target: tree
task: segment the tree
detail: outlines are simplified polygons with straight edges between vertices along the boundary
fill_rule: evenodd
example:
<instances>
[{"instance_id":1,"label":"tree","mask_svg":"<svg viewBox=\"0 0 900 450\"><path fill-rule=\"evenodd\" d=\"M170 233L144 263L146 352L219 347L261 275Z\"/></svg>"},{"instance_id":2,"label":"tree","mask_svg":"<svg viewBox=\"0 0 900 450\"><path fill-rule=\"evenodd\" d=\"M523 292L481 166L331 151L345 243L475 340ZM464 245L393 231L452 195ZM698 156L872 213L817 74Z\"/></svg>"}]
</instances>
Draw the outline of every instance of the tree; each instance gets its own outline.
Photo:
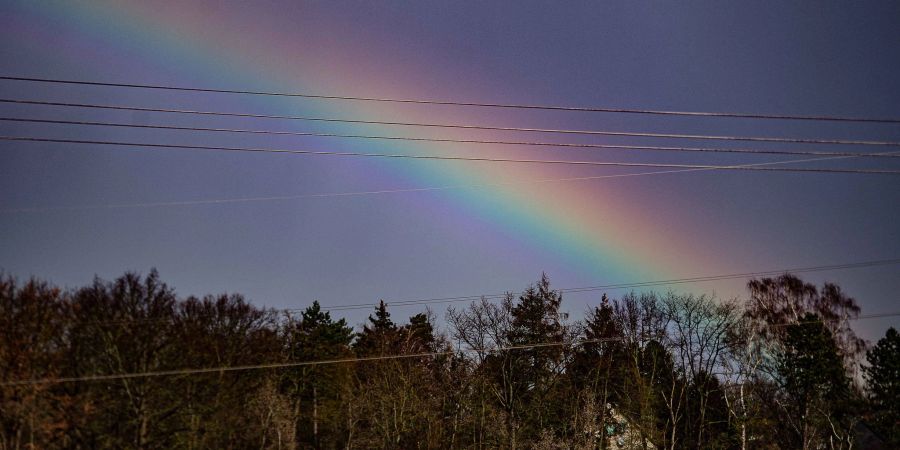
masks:
<instances>
[{"instance_id":1,"label":"tree","mask_svg":"<svg viewBox=\"0 0 900 450\"><path fill-rule=\"evenodd\" d=\"M868 351L866 357L869 366L863 368L869 394L869 402L872 412L873 425L892 445L900 447L900 335L892 326L872 349Z\"/></svg>"},{"instance_id":2,"label":"tree","mask_svg":"<svg viewBox=\"0 0 900 450\"><path fill-rule=\"evenodd\" d=\"M443 434L443 422L440 413L444 394L435 379L441 370L441 360L421 353L446 352L443 341L434 334L434 327L429 314L418 314L411 317L408 324L398 326L392 321L383 300L357 337L354 348L361 357L370 357L374 359L358 363L356 369L355 395L360 409L354 415L359 418L355 440L360 445L371 447L394 448L418 448L437 445ZM389 356L410 354L410 357L378 359L379 356Z\"/></svg>"},{"instance_id":3,"label":"tree","mask_svg":"<svg viewBox=\"0 0 900 450\"><path fill-rule=\"evenodd\" d=\"M559 414L555 414L557 405L552 402L552 396L559 383L565 367L568 350L565 344L569 337L568 328L564 322L568 316L560 311L562 296L560 292L551 289L549 278L543 273L541 280L520 295L517 302L510 310L511 317L508 341L511 346L525 346L538 343L537 347L512 350L514 357L508 360L511 370L510 377L504 377L503 382L509 390L519 391L524 405L530 405L530 408L515 408L512 412L515 418L520 417L531 436L536 437L546 428L558 428Z\"/></svg>"},{"instance_id":4,"label":"tree","mask_svg":"<svg viewBox=\"0 0 900 450\"><path fill-rule=\"evenodd\" d=\"M856 424L848 410L848 404L851 400L850 380L846 375L838 347L831 333L815 314L807 313L798 323L787 325L783 350L776 355L777 381L784 392L782 406L786 412L784 416L792 431L790 442L798 448L809 449L834 438L838 439L841 448L852 446L852 434Z\"/></svg>"},{"instance_id":5,"label":"tree","mask_svg":"<svg viewBox=\"0 0 900 450\"><path fill-rule=\"evenodd\" d=\"M623 356L617 365L622 372L618 379L615 394L617 411L627 422L621 436L625 445L634 448L662 447L665 443L666 423L669 419L663 395L673 378L671 357L663 344L667 339L668 318L658 297L651 293L634 294L630 292L613 304L615 321L622 335Z\"/></svg>"},{"instance_id":6,"label":"tree","mask_svg":"<svg viewBox=\"0 0 900 450\"><path fill-rule=\"evenodd\" d=\"M466 310L458 311L451 309L448 313L453 338L473 351L466 353L473 367L473 376L476 381L473 390L479 404L476 409L479 413L474 429L476 446L491 445L487 442L495 432L488 421L494 413L503 418L503 434L495 437L507 448L520 448L530 439L537 439L545 428L551 431L560 429L565 416L555 413L564 404L560 402L560 383L569 357L565 348L571 337L565 321L567 317L560 309L562 298L560 293L551 289L548 276L544 275L538 283L529 287L518 298L509 293L500 304L492 304L483 299L479 302L473 302Z\"/></svg>"},{"instance_id":7,"label":"tree","mask_svg":"<svg viewBox=\"0 0 900 450\"><path fill-rule=\"evenodd\" d=\"M300 445L321 448L324 436L327 441L341 442L340 436L345 431L342 416L345 410L344 405L349 399L346 394L351 381L351 367L345 364L303 366L284 371L282 377L282 385L292 404L294 431ZM318 302L314 301L312 305L303 311L299 321L291 319L286 322L284 340L289 361L314 361L344 359L353 356L350 348L353 332L344 319L333 320L328 312L322 310Z\"/></svg>"},{"instance_id":8,"label":"tree","mask_svg":"<svg viewBox=\"0 0 900 450\"><path fill-rule=\"evenodd\" d=\"M791 274L785 274L775 278L752 279L748 283L750 297L744 313L759 325L756 329L761 339L778 341L783 335L787 325L798 322L800 318L810 313L815 314L822 323L829 329L848 368L854 367L855 358L859 356L865 348L865 341L857 336L850 326L850 320L857 318L860 310L855 299L844 294L840 287L831 283L825 283L821 290Z\"/></svg>"},{"instance_id":9,"label":"tree","mask_svg":"<svg viewBox=\"0 0 900 450\"><path fill-rule=\"evenodd\" d=\"M592 440L602 449L608 448L609 438L614 432L616 423L610 405L617 400L614 394L614 387L622 382L622 374L618 363L624 359L621 331L614 319L614 311L607 296L603 294L600 305L592 310L584 322L583 343L577 347L567 372L575 394L572 398L579 398L580 402L574 404L575 432L580 433Z\"/></svg>"},{"instance_id":10,"label":"tree","mask_svg":"<svg viewBox=\"0 0 900 450\"><path fill-rule=\"evenodd\" d=\"M178 300L174 325L173 363L181 367L231 367L266 363L277 360L281 355L281 347L275 327L275 315L270 311L261 310L248 303L242 296L222 294L217 296L193 297ZM265 395L266 385L274 384L271 375L240 371L224 371L215 373L199 374L160 381L166 383L164 390L178 408L172 412L172 417L165 426L158 429L158 435L173 434L177 439L176 445L192 448L258 445L278 424L252 421L243 414L234 414ZM274 398L271 406L276 407L281 400Z\"/></svg>"},{"instance_id":11,"label":"tree","mask_svg":"<svg viewBox=\"0 0 900 450\"><path fill-rule=\"evenodd\" d=\"M32 279L20 287L14 278L0 275L0 380L34 380L60 376L65 353L64 332L69 311L63 292L45 283ZM27 448L38 448L43 443L58 438L63 438L84 422L68 420L72 411L78 409L70 399L58 396L54 386L43 384L27 385L0 385L0 449Z\"/></svg>"},{"instance_id":12,"label":"tree","mask_svg":"<svg viewBox=\"0 0 900 450\"><path fill-rule=\"evenodd\" d=\"M793 275L787 274L775 278L754 279L749 282L750 298L745 307L745 316L749 323L750 337L762 358L759 367L759 384L773 383L775 390L767 393L762 389L758 391L760 401L769 402L761 408L774 414L775 429L783 432L777 439L803 449L826 441L837 448L851 446L854 425L858 422L858 389L852 376L865 342L856 336L849 324L850 320L858 316L860 309L853 298L846 295L837 285L826 283L821 290ZM815 395L825 382L834 396L827 402ZM827 381L816 377L827 375ZM809 365L817 366L817 370L811 370Z\"/></svg>"},{"instance_id":13,"label":"tree","mask_svg":"<svg viewBox=\"0 0 900 450\"><path fill-rule=\"evenodd\" d=\"M387 309L385 302L381 300L375 310L375 318L370 315L368 319L369 323L364 325L362 331L356 335L356 340L352 345L357 354L363 356L370 356L390 353L390 351L395 349L398 343L398 328L390 318L390 314Z\"/></svg>"},{"instance_id":14,"label":"tree","mask_svg":"<svg viewBox=\"0 0 900 450\"><path fill-rule=\"evenodd\" d=\"M171 288L161 281L157 272L153 270L145 277L130 272L109 283L96 278L91 286L80 289L74 293L72 303L74 324L70 332L71 348L68 354L73 375L99 375L125 373L140 373L180 368L182 352L176 349L177 338L173 330L177 299ZM63 385L66 394L82 398L88 410L94 411L90 427L81 433L85 446L101 446L128 447L140 449L169 447L173 444L174 433L165 431L162 426L187 402L169 389L170 381L151 378L126 378L105 383Z\"/></svg>"},{"instance_id":15,"label":"tree","mask_svg":"<svg viewBox=\"0 0 900 450\"><path fill-rule=\"evenodd\" d=\"M447 314L451 335L460 351L457 360L462 371L466 374L468 390L462 400L463 407L470 411L470 415L465 418L465 427L469 432L468 442L475 448L498 448L504 440L508 441L513 424L507 407L511 403L503 401L512 393L498 388L496 382L497 370L504 370L509 378L510 365L503 363L503 358L509 358L511 354L497 350L509 346L508 338L510 327L512 303L512 295L507 295L503 302L495 304L482 297L479 301L471 303L467 308L460 310L449 308ZM505 427L497 427L496 423L503 423Z\"/></svg>"},{"instance_id":16,"label":"tree","mask_svg":"<svg viewBox=\"0 0 900 450\"><path fill-rule=\"evenodd\" d=\"M765 343L755 337L760 334L753 329L761 325L743 315L730 329L726 337L727 341L726 355L722 359L722 380L724 384L722 392L726 409L736 429L741 450L749 449L751 436L758 448L766 448L766 441L770 441L772 434L766 431L776 425L766 420L764 402L758 400L762 392L766 391L770 383L761 379L759 371L765 360Z\"/></svg>"},{"instance_id":17,"label":"tree","mask_svg":"<svg viewBox=\"0 0 900 450\"><path fill-rule=\"evenodd\" d=\"M722 365L728 346L728 337L737 324L739 316L736 302L721 301L709 296L680 295L670 294L662 298L663 308L668 319L669 328L668 339L674 361L672 391L662 393L669 411L669 443L671 448L682 447L700 448L727 438L728 431L725 409L712 409L710 405L724 401L721 385L714 375Z\"/></svg>"},{"instance_id":18,"label":"tree","mask_svg":"<svg viewBox=\"0 0 900 450\"><path fill-rule=\"evenodd\" d=\"M792 276L751 281L751 297L744 307L701 295L628 294L614 301L604 296L581 323L568 324L560 292L553 290L546 275L519 295L509 294L495 304L484 298L460 310L447 310L450 341L439 329L430 311L411 315L407 322L395 322L382 301L358 332L314 303L297 315L256 308L239 294L180 298L153 271L145 277L130 272L110 282L97 279L86 287L65 291L36 280L20 285L13 279L0 277L0 450L28 448L251 448L289 450L300 448L529 448L540 449L763 448L838 449L875 445L878 432L897 446L900 378L900 335L892 328L866 355L867 402L863 401L848 365L855 357L856 339L846 322L858 312L855 302L832 284L819 289Z\"/></svg>"}]
</instances>

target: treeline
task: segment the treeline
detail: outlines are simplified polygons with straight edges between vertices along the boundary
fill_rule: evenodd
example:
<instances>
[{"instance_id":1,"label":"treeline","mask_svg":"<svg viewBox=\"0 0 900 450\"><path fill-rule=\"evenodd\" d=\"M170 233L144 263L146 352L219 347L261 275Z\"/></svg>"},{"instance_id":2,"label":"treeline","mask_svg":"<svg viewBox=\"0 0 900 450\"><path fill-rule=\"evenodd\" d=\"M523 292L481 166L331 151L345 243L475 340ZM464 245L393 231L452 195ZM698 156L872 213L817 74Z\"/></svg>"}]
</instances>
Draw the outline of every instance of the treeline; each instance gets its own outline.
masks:
<instances>
[{"instance_id":1,"label":"treeline","mask_svg":"<svg viewBox=\"0 0 900 450\"><path fill-rule=\"evenodd\" d=\"M0 279L0 449L111 448L250 448L269 449L324 448L747 449L896 448L900 443L900 339L893 328L871 349L855 335L848 322L860 313L856 302L831 283L818 288L791 275L749 281L747 301L725 301L702 295L628 294L616 299L603 298L582 320L570 320L562 310L562 298L545 277L517 297L511 294L497 304L484 300L446 311L441 332L432 313L415 314L404 323L395 322L382 302L359 331L314 304L300 314L256 308L239 295L180 298L153 271L145 278L131 272L111 282L98 280L81 289L63 290L38 280L21 283L10 277ZM184 369L212 368L199 374Z\"/></svg>"}]
</instances>

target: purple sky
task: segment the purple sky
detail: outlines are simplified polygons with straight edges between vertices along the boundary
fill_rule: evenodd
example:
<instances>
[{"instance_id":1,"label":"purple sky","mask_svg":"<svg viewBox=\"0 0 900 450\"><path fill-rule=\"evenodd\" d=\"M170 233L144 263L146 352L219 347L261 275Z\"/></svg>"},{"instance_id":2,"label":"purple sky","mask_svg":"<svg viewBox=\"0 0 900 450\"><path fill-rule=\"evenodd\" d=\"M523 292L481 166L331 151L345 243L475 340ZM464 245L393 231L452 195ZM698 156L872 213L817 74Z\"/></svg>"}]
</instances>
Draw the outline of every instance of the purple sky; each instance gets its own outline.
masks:
<instances>
[{"instance_id":1,"label":"purple sky","mask_svg":"<svg viewBox=\"0 0 900 450\"><path fill-rule=\"evenodd\" d=\"M11 1L0 6L0 71L2 75L491 102L789 114L900 117L900 28L897 2L825 3L624 2L615 4L510 2L212 2L40 2ZM619 179L614 184L526 187L495 195L491 189L186 206L0 213L0 269L21 277L35 275L69 287L153 267L182 294L241 292L261 306L302 307L317 299L328 305L494 293L524 288L546 271L558 288L835 264L900 257L900 176L700 172ZM186 152L153 152L68 145L0 142L0 210L417 188L498 179L557 178L633 172L629 170L546 167L483 169L463 163L405 162ZM388 120L411 120L554 128L899 141L900 125L681 118L426 107L377 107L342 103L51 85L2 81L0 97ZM887 151L899 148L785 145L495 134L194 117L0 104L2 116L351 133L669 145L837 151ZM458 147L264 136L247 136L0 122L0 135L362 151L447 152ZM785 160L792 157L570 151L556 154L533 148L478 148L460 148L466 154L547 159L718 164L741 164ZM806 274L810 282L835 281L860 301L864 314L898 311L900 268L894 266ZM745 280L674 286L678 290L740 297ZM900 169L900 160L860 159L815 163L804 167ZM859 322L861 334L872 340L900 321L897 317ZM601 296L596 292L566 296L575 315ZM534 212L529 199L554 202L555 214ZM369 311L348 311L351 323L360 323ZM418 310L398 307L394 314L401 319ZM583 231L573 238L565 235L573 226Z\"/></svg>"}]
</instances>

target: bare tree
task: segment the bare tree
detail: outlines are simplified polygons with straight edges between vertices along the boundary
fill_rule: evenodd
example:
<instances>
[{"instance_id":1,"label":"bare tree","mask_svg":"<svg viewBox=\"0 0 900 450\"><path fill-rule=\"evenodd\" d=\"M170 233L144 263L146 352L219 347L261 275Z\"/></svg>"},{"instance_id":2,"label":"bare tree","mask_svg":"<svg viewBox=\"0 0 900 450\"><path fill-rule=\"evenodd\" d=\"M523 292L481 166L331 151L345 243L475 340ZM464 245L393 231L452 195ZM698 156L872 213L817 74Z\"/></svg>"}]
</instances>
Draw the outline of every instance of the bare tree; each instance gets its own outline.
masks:
<instances>
[{"instance_id":1,"label":"bare tree","mask_svg":"<svg viewBox=\"0 0 900 450\"><path fill-rule=\"evenodd\" d=\"M754 421L759 419L760 402L757 401L754 391L758 384L758 372L763 361L762 346L759 340L760 333L754 330L755 322L742 318L729 329L727 354L722 359L722 377L725 387L723 391L729 415L733 418L739 430L741 449L746 450L749 444L749 433Z\"/></svg>"},{"instance_id":2,"label":"bare tree","mask_svg":"<svg viewBox=\"0 0 900 450\"><path fill-rule=\"evenodd\" d=\"M719 385L716 378L721 371L728 347L728 337L740 318L736 301L719 301L713 297L669 294L662 299L669 326L668 340L675 361L673 375L678 378L673 381L670 391L663 394L669 411L672 428L670 446L675 449L679 415L686 409L700 414L689 419L681 428L692 446L705 447L711 430L706 416L710 397L722 393L711 391Z\"/></svg>"},{"instance_id":3,"label":"bare tree","mask_svg":"<svg viewBox=\"0 0 900 450\"><path fill-rule=\"evenodd\" d=\"M630 445L638 445L645 449L653 447L664 441L667 426L665 422L661 424L657 413L662 399L661 393L665 388L666 378L670 376L666 368L667 352L661 343L666 342L668 319L657 296L651 293L638 295L631 293L614 302L614 317L621 332L624 351L622 362L623 373L616 387L619 413L624 416L637 433L629 432L629 440L637 440Z\"/></svg>"},{"instance_id":4,"label":"bare tree","mask_svg":"<svg viewBox=\"0 0 900 450\"><path fill-rule=\"evenodd\" d=\"M864 341L856 336L849 324L850 319L858 317L860 309L855 300L843 293L838 286L826 282L821 290L789 273L775 278L754 279L747 284L751 294L745 313L761 346L760 375L767 381L775 384L779 388L770 398L779 412L779 417L791 432L781 437L782 441L796 440L796 445L807 449L821 444L839 448L852 445L852 433L859 416L852 412L854 400L858 395L857 377L853 376L865 346ZM828 389L832 398L826 399L820 394ZM834 367L836 357L840 368Z\"/></svg>"}]
</instances>

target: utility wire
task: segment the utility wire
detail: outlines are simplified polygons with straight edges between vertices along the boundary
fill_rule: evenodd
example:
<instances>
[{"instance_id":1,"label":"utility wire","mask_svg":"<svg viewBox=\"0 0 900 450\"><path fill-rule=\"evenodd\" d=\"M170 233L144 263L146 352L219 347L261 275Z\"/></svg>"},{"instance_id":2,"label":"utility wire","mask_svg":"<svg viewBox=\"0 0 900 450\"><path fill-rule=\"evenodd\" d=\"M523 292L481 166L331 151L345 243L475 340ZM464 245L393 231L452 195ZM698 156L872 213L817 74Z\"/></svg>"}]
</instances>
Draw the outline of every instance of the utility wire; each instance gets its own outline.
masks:
<instances>
[{"instance_id":1,"label":"utility wire","mask_svg":"<svg viewBox=\"0 0 900 450\"><path fill-rule=\"evenodd\" d=\"M317 193L282 196L250 197L158 202L104 204L75 206L59 206L0 209L0 214L29 213L37 213L59 211L70 211L151 207L193 206L200 205L241 203L265 201L282 201L319 198L328 198L366 196L388 194L426 192L456 189L477 189L538 183L586 181L604 179L700 171L710 169L682 169L671 170L592 176L528 180L500 183L451 185L415 188L323 193Z\"/></svg>"},{"instance_id":2,"label":"utility wire","mask_svg":"<svg viewBox=\"0 0 900 450\"><path fill-rule=\"evenodd\" d=\"M472 348L460 348L451 350L432 352L424 352L409 354L399 354L320 360L272 363L248 365L182 369L69 377L63 377L8 381L0 382L0 387L15 386L53 384L76 382L111 381L115 380L218 373L268 369L276 369L297 367L369 362L373 361L455 356L461 353L491 353L541 348L564 347L573 347L596 343L623 341L628 340L630 336L615 337L556 342L548 342L529 344ZM900 316L900 311L869 316L863 315L846 318L850 320L859 320L878 317L885 317ZM819 322L817 321L800 321L775 326L785 326Z\"/></svg>"},{"instance_id":3,"label":"utility wire","mask_svg":"<svg viewBox=\"0 0 900 450\"><path fill-rule=\"evenodd\" d=\"M719 148L652 146L566 143L531 141L515 141L439 138L369 135L311 132L224 128L196 127L168 125L133 124L114 122L44 119L9 117L0 117L0 121L13 122L55 124L165 130L236 133L267 135L316 137L354 138L361 139L401 141L477 144L490 144L570 148L581 148L605 150L640 150L653 151L755 154L840 156L867 157L900 157L900 154L882 153L834 152L812 151L769 150ZM886 144L900 146L900 142L883 142Z\"/></svg>"},{"instance_id":4,"label":"utility wire","mask_svg":"<svg viewBox=\"0 0 900 450\"><path fill-rule=\"evenodd\" d=\"M162 202L125 203L72 206L55 206L0 209L0 214L27 213L41 213L45 212L154 207L190 206L214 204L228 204L267 201L281 201L320 198L331 198L439 191L455 189L479 189L542 183L587 181L605 179L705 171L714 169L673 169L668 170L592 176L540 179L529 179L506 182L475 184L450 185L429 187L398 189L387 189L349 192L317 193L281 196L226 198L222 199L208 199ZM740 166L767 166L840 159L852 159L854 156L836 156L831 157L799 159L780 161L744 164ZM883 154L900 154L899 150Z\"/></svg>"},{"instance_id":5,"label":"utility wire","mask_svg":"<svg viewBox=\"0 0 900 450\"><path fill-rule=\"evenodd\" d=\"M585 180L699 171L713 169L682 169L674 170L582 177L521 181L517 182L476 185L464 185L388 190L336 193L311 194L295 196L264 197L190 201L101 205L82 207L58 207L0 210L0 213L84 209L130 207L187 205L217 203L227 203L264 200L282 200L302 198L347 196L407 192L418 192L448 189L493 187L514 184ZM900 259L893 260L880 260L838 265L787 269L783 270L724 275L613 285L594 286L560 289L565 292L586 292L595 290L612 289L721 280L755 276L774 275L786 272L798 273L875 266L900 263ZM387 302L393 306L401 306L421 304L444 303L473 300L481 298L491 299L504 297L508 294L482 295ZM804 159L746 164L743 166L760 166L786 164L838 159L851 159L850 155L837 157ZM326 310L334 311L370 308L375 304L337 305ZM155 321L154 319L148 320L135 319L124 321L108 321L102 323L113 323ZM303 308L280 310L287 313L301 311Z\"/></svg>"},{"instance_id":6,"label":"utility wire","mask_svg":"<svg viewBox=\"0 0 900 450\"><path fill-rule=\"evenodd\" d=\"M0 382L0 386L13 386L66 383L71 382L105 381L127 379L229 372L265 369L271 369L353 363L387 360L448 356L453 356L459 353L510 351L524 349L554 347L618 340L623 338L616 337L586 340L573 342L553 342L486 348L462 348L454 350L408 354L398 354L310 361L289 362L206 368L182 369L118 374L96 375L73 377L50 378Z\"/></svg>"},{"instance_id":7,"label":"utility wire","mask_svg":"<svg viewBox=\"0 0 900 450\"><path fill-rule=\"evenodd\" d=\"M673 279L589 286L566 288L557 289L563 294L644 287L714 281L776 275L787 273L804 273L895 265L900 264L900 258L895 259L877 260L851 263L782 269L763 271L715 275ZM510 295L521 295L525 292L511 292L480 295L408 300L385 302L386 306L403 306L478 300L482 298L489 299L500 299ZM326 308L330 311L352 310L356 309L371 308L378 305L373 303L365 303L363 304L344 305ZM295 309L291 311L300 311L303 309Z\"/></svg>"},{"instance_id":8,"label":"utility wire","mask_svg":"<svg viewBox=\"0 0 900 450\"><path fill-rule=\"evenodd\" d=\"M0 76L0 80L91 86L96 86L190 92L236 94L314 99L434 105L537 110L639 114L702 117L722 117L756 119L803 120L845 122L900 124L900 118L881 118L811 115L792 115L725 112L675 111L662 110L566 106L521 104L491 103L371 97L299 93L237 89L222 89L151 84L121 83L29 77Z\"/></svg>"},{"instance_id":9,"label":"utility wire","mask_svg":"<svg viewBox=\"0 0 900 450\"><path fill-rule=\"evenodd\" d=\"M58 102L12 99L0 99L0 103L86 108L127 111L170 113L192 115L273 119L338 123L363 124L415 127L426 127L446 129L457 129L489 131L545 133L572 135L608 136L708 140L811 144L878 146L900 146L900 141L849 140L843 139L819 139L743 136L660 133L590 130L490 126L478 125L411 122L332 118L308 116L261 114L164 108L154 108L118 105Z\"/></svg>"},{"instance_id":10,"label":"utility wire","mask_svg":"<svg viewBox=\"0 0 900 450\"><path fill-rule=\"evenodd\" d=\"M475 184L452 185L416 188L396 189L387 189L364 191L328 193L315 193L284 196L250 197L159 202L128 203L66 206L33 207L0 209L0 214L29 213L41 213L45 212L154 207L190 206L214 204L227 204L266 201L283 201L316 198L332 198L404 193L425 192L459 189L477 189L539 183L588 181L611 178L618 178L705 171L715 169L677 169L657 171L578 177L540 179L534 180L530 179L507 182ZM838 156L834 157L799 159L792 160L745 164L741 165L746 167L779 165L840 159L852 159L852 156ZM900 154L899 150L884 154Z\"/></svg>"},{"instance_id":11,"label":"utility wire","mask_svg":"<svg viewBox=\"0 0 900 450\"><path fill-rule=\"evenodd\" d=\"M366 157L396 159L484 162L567 165L613 167L639 167L755 171L778 172L859 174L880 175L900 175L900 170L862 169L796 168L764 167L741 165L716 165L657 163L640 163L562 160L528 159L476 157L400 154L396 153L366 153L335 151L316 151L312 150L247 147L213 146L112 141L61 139L18 136L0 136L0 140L30 142L64 143L164 149L206 150L217 151L263 153L297 154L322 156Z\"/></svg>"},{"instance_id":12,"label":"utility wire","mask_svg":"<svg viewBox=\"0 0 900 450\"><path fill-rule=\"evenodd\" d=\"M895 259L875 260L851 263L750 272L673 279L564 288L556 289L563 294L623 289L715 281L777 275L788 273L805 273L895 265L900 264L900 258ZM481 299L490 300L503 299L510 295L514 296L523 295L524 291L508 291L503 293L470 295L464 296L403 300L385 302L385 306L409 306L452 303L477 300ZM330 306L320 306L322 310L330 312L369 309L378 306L377 302ZM110 325L128 323L168 322L168 319L124 319L107 321L91 321L96 325ZM289 314L303 311L307 308L286 308L276 311Z\"/></svg>"}]
</instances>

